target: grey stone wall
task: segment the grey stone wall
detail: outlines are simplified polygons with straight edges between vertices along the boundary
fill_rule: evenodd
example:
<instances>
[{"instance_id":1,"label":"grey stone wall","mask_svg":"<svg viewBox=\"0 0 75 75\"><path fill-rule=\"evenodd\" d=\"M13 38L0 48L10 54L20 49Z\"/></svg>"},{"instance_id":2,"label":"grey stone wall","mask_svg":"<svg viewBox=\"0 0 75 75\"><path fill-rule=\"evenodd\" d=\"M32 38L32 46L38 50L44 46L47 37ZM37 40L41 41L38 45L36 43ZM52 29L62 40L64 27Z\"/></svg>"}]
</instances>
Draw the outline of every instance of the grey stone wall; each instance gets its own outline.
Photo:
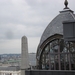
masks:
<instances>
[{"instance_id":1,"label":"grey stone wall","mask_svg":"<svg viewBox=\"0 0 75 75\"><path fill-rule=\"evenodd\" d=\"M25 75L75 75L75 71L66 71L68 70L62 71L55 71L43 70L26 70L25 73Z\"/></svg>"}]
</instances>

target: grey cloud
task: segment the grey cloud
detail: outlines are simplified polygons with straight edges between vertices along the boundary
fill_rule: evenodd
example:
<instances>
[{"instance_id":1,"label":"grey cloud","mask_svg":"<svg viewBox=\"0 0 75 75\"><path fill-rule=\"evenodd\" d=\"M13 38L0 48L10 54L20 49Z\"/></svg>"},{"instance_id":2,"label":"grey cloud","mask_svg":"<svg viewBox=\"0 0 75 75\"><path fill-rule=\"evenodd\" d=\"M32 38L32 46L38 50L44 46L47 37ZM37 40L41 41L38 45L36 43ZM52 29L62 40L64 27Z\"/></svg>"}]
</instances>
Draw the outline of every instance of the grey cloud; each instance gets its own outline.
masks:
<instances>
[{"instance_id":1,"label":"grey cloud","mask_svg":"<svg viewBox=\"0 0 75 75\"><path fill-rule=\"evenodd\" d=\"M8 30L5 35L6 35L6 38L9 39L13 39L14 36L13 31L9 30Z\"/></svg>"},{"instance_id":2,"label":"grey cloud","mask_svg":"<svg viewBox=\"0 0 75 75\"><path fill-rule=\"evenodd\" d=\"M1 1L0 2L1 3L0 6L1 11L0 14L1 12L0 17L0 27L3 34L5 34L5 32L9 29L13 31L14 29L13 36L14 34L14 38L20 38L21 36L25 34L30 37L39 36L41 36L42 33L45 28L48 24L59 12L60 11L64 8L63 5L64 2L60 0L50 0L52 1L48 0L42 0L44 1L40 0L20 0L17 2L14 0L9 1L11 0L9 0L5 1L7 0L3 0ZM18 30L17 29L19 25L20 24L26 26L27 26L27 28L28 30L25 29L20 31ZM7 28L7 25L6 24L10 24ZM30 30L31 26L32 28L34 29ZM40 29L39 31L39 28L42 28L42 30ZM25 2L20 2L23 1ZM37 25L37 30L36 28ZM61 4L62 2L62 6ZM56 10L57 8L57 12ZM12 27L11 25L12 23ZM13 26L14 25L16 26ZM8 36L8 33L7 34Z\"/></svg>"},{"instance_id":3,"label":"grey cloud","mask_svg":"<svg viewBox=\"0 0 75 75\"><path fill-rule=\"evenodd\" d=\"M0 0L0 42L2 39L7 40L21 39L22 36L25 35L29 38L34 37L41 37L42 34L44 30L51 20L58 14L59 14L59 11L62 11L65 6L64 5L64 1L62 0ZM75 7L74 9L75 3L74 5L75 1L75 0L68 0L69 2L69 7L75 11ZM8 49L7 46L6 48Z\"/></svg>"}]
</instances>

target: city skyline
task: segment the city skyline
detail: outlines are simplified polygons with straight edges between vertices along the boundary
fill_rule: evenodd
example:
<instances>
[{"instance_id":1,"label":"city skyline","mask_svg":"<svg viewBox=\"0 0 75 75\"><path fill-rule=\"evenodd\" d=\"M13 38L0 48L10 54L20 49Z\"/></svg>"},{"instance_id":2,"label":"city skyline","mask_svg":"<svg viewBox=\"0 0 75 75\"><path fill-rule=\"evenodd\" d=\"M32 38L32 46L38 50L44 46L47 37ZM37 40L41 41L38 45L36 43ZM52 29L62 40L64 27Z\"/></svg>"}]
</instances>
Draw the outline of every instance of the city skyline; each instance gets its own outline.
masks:
<instances>
[{"instance_id":1,"label":"city skyline","mask_svg":"<svg viewBox=\"0 0 75 75\"><path fill-rule=\"evenodd\" d=\"M40 41L40 39L44 30L45 30L46 26L51 22L53 18L59 14L59 11L62 11L65 6L64 5L64 1L66 0L0 0L0 11L1 9L0 16L0 54L9 53L21 53L21 40L22 36L24 36L25 35L28 39L28 52L30 53L34 52L36 53L38 45ZM68 0L68 4L69 2L68 6L71 10L75 11L74 5L75 1L73 0Z\"/></svg>"}]
</instances>

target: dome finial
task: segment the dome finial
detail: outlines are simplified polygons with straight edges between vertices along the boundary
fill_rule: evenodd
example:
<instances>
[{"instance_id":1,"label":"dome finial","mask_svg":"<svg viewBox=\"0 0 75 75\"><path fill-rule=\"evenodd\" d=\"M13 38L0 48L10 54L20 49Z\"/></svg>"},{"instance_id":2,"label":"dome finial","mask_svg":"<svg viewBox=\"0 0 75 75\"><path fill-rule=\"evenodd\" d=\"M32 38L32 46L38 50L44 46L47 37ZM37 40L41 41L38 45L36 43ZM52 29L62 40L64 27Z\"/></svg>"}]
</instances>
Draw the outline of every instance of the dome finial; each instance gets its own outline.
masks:
<instances>
[{"instance_id":1,"label":"dome finial","mask_svg":"<svg viewBox=\"0 0 75 75\"><path fill-rule=\"evenodd\" d=\"M67 5L68 7L68 2L69 1L65 0L64 5L65 3L65 8L63 9L68 9Z\"/></svg>"}]
</instances>

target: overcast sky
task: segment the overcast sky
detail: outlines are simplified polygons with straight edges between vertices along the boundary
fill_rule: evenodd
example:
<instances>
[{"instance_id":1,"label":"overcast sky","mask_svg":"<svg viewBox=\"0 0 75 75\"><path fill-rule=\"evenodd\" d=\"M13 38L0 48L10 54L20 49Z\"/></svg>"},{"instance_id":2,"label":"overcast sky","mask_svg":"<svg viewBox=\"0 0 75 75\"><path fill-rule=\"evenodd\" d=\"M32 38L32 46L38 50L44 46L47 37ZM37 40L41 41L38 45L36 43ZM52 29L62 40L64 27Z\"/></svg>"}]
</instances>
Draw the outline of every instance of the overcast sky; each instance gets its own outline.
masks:
<instances>
[{"instance_id":1,"label":"overcast sky","mask_svg":"<svg viewBox=\"0 0 75 75\"><path fill-rule=\"evenodd\" d=\"M29 53L34 52L38 51L37 50L37 47L39 43L41 36L46 27L53 18L59 14L59 11L62 11L65 6L64 5L64 0L0 0L0 54L9 53L21 53L21 37L25 35L26 37L27 35L28 41L28 49ZM75 0L68 0L69 4L68 7L74 11L75 11Z\"/></svg>"}]
</instances>

